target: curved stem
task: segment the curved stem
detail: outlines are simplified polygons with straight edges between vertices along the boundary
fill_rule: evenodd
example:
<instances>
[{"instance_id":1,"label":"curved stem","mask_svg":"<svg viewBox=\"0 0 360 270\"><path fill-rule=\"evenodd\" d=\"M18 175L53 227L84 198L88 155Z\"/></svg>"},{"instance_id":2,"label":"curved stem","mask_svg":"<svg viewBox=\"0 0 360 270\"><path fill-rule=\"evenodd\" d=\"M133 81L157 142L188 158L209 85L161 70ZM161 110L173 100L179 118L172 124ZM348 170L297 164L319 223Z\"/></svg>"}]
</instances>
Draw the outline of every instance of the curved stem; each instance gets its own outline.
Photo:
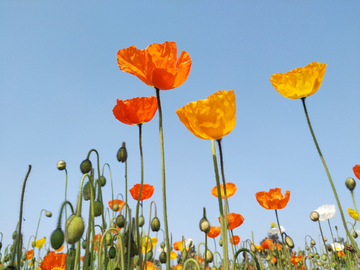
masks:
<instances>
[{"instance_id":1,"label":"curved stem","mask_svg":"<svg viewBox=\"0 0 360 270\"><path fill-rule=\"evenodd\" d=\"M157 101L159 116L159 123L160 145L161 152L162 174L162 188L163 204L163 208L164 222L166 238L166 250L169 252L166 252L167 257L166 264L166 270L170 270L170 245L169 238L168 225L167 216L166 195L166 189L165 168L165 164L164 143L163 135L162 118L162 112L160 98L160 91L159 89L155 87L156 93Z\"/></svg>"},{"instance_id":2,"label":"curved stem","mask_svg":"<svg viewBox=\"0 0 360 270\"><path fill-rule=\"evenodd\" d=\"M234 263L236 259L241 252L248 252L253 258L256 264L257 269L260 270L261 270L259 263L255 255L249 250L245 248L241 248L241 249L237 251L234 257ZM235 269L235 262L233 265L233 270Z\"/></svg>"},{"instance_id":3,"label":"curved stem","mask_svg":"<svg viewBox=\"0 0 360 270\"><path fill-rule=\"evenodd\" d=\"M356 251L359 257L360 255L360 251L358 248L354 239L350 233L346 225L346 223L343 211L333 182L327 166L320 149L313 131L311 124L306 107L305 102L305 97L301 98L303 105L304 110L307 120L308 125L315 144L319 155L323 164L324 167L330 183L332 189L338 205L342 220L344 228L351 242L353 247Z\"/></svg>"}]
</instances>

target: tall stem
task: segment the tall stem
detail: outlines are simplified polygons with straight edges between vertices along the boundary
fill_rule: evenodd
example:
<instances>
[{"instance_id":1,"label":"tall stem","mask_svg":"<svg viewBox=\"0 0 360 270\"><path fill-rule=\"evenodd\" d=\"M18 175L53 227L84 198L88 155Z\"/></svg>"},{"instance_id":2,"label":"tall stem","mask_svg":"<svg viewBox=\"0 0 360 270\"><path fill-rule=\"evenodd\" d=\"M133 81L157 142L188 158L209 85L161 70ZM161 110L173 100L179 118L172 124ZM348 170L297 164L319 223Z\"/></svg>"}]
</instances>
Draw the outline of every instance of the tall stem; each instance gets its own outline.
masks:
<instances>
[{"instance_id":1,"label":"tall stem","mask_svg":"<svg viewBox=\"0 0 360 270\"><path fill-rule=\"evenodd\" d=\"M215 147L215 143L213 139L211 140L213 160L216 182L218 194L219 210L220 214L221 232L223 243L223 255L224 269L227 270L229 269L228 256L227 232L227 226L225 225L225 221L227 218L227 216L225 220L224 213L221 192L220 181L217 162Z\"/></svg>"},{"instance_id":2,"label":"tall stem","mask_svg":"<svg viewBox=\"0 0 360 270\"><path fill-rule=\"evenodd\" d=\"M171 252L169 239L168 224L167 217L166 196L166 191L165 170L165 166L164 145L163 135L162 118L162 112L160 98L160 91L159 89L155 87L156 93L157 101L159 116L159 123L160 143L161 153L162 175L162 185L163 205L163 209L164 221L166 240L166 248L167 252L166 253L167 257L166 264L166 270L170 270L170 250Z\"/></svg>"},{"instance_id":3,"label":"tall stem","mask_svg":"<svg viewBox=\"0 0 360 270\"><path fill-rule=\"evenodd\" d=\"M336 200L338 206L345 231L350 240L353 247L356 251L358 255L359 257L360 255L360 251L357 247L357 245L354 239L350 233L346 225L346 223L344 215L338 196L334 185L330 174L327 166L320 149L313 131L311 124L306 107L305 102L305 97L301 98L303 105L304 110L307 120L308 125L315 144L319 155L323 164L324 167L327 175Z\"/></svg>"}]
</instances>

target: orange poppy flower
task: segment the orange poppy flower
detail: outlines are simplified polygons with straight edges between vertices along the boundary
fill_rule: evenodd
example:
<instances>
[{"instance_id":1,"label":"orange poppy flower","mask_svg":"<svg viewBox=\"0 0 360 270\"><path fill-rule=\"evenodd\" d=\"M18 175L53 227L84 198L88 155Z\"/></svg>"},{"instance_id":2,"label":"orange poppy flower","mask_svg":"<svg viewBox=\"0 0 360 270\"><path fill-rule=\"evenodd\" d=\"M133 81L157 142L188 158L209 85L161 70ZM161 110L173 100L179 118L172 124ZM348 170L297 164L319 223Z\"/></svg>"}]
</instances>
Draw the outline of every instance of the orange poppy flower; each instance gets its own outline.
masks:
<instances>
[{"instance_id":1,"label":"orange poppy flower","mask_svg":"<svg viewBox=\"0 0 360 270\"><path fill-rule=\"evenodd\" d=\"M64 245L62 245L59 249L55 249L56 252L59 252L63 250L64 249Z\"/></svg>"},{"instance_id":2,"label":"orange poppy flower","mask_svg":"<svg viewBox=\"0 0 360 270\"><path fill-rule=\"evenodd\" d=\"M182 250L182 241L177 241L173 244L174 250L178 251L181 250Z\"/></svg>"},{"instance_id":3,"label":"orange poppy flower","mask_svg":"<svg viewBox=\"0 0 360 270\"><path fill-rule=\"evenodd\" d=\"M98 245L99 247L101 242L102 236L100 233L95 235L94 250L97 251L98 249ZM90 240L90 243L92 243L92 240Z\"/></svg>"},{"instance_id":4,"label":"orange poppy flower","mask_svg":"<svg viewBox=\"0 0 360 270\"><path fill-rule=\"evenodd\" d=\"M121 200L117 199L113 199L115 200L110 200L108 203L109 206L112 211L113 209L113 207L117 202L118 206L118 210L116 211L120 211L122 205L126 203L125 202Z\"/></svg>"},{"instance_id":5,"label":"orange poppy flower","mask_svg":"<svg viewBox=\"0 0 360 270\"><path fill-rule=\"evenodd\" d=\"M236 235L232 237L229 239L229 240L231 244L236 245L240 242L240 237Z\"/></svg>"},{"instance_id":6,"label":"orange poppy flower","mask_svg":"<svg viewBox=\"0 0 360 270\"><path fill-rule=\"evenodd\" d=\"M360 165L356 165L353 167L353 171L356 177L360 180Z\"/></svg>"},{"instance_id":7,"label":"orange poppy flower","mask_svg":"<svg viewBox=\"0 0 360 270\"><path fill-rule=\"evenodd\" d=\"M194 259L201 265L204 261L204 259L200 256L195 256Z\"/></svg>"},{"instance_id":8,"label":"orange poppy flower","mask_svg":"<svg viewBox=\"0 0 360 270\"><path fill-rule=\"evenodd\" d=\"M244 217L242 215L234 213L230 213L229 215L228 213L228 224L229 222L228 230L232 230L236 228L241 225L244 221ZM221 222L219 216L219 222Z\"/></svg>"},{"instance_id":9,"label":"orange poppy flower","mask_svg":"<svg viewBox=\"0 0 360 270\"><path fill-rule=\"evenodd\" d=\"M273 245L273 240L271 239L266 239L261 243L261 247L264 249L268 249L272 247Z\"/></svg>"},{"instance_id":10,"label":"orange poppy flower","mask_svg":"<svg viewBox=\"0 0 360 270\"><path fill-rule=\"evenodd\" d=\"M221 226L212 226L211 225L210 230L207 235L207 236L211 238L215 238L220 234L221 230Z\"/></svg>"},{"instance_id":11,"label":"orange poppy flower","mask_svg":"<svg viewBox=\"0 0 360 270\"><path fill-rule=\"evenodd\" d=\"M236 185L232 183L226 183L226 190L227 198L228 198L234 195L237 189ZM211 190L211 194L216 197L218 198L218 193L217 186L216 186ZM223 184L220 184L220 188L221 194L222 199L226 198L225 197L223 186Z\"/></svg>"},{"instance_id":12,"label":"orange poppy flower","mask_svg":"<svg viewBox=\"0 0 360 270\"><path fill-rule=\"evenodd\" d=\"M148 184L143 184L142 192L141 194L140 201L151 198L151 195L152 197L154 191L154 187L152 185ZM140 188L141 184L136 184L129 190L134 200L138 200L139 195L140 191Z\"/></svg>"},{"instance_id":13,"label":"orange poppy flower","mask_svg":"<svg viewBox=\"0 0 360 270\"><path fill-rule=\"evenodd\" d=\"M155 265L151 262L147 261L146 264L146 268L144 269L149 270L156 270L157 269L156 265Z\"/></svg>"},{"instance_id":14,"label":"orange poppy flower","mask_svg":"<svg viewBox=\"0 0 360 270\"><path fill-rule=\"evenodd\" d=\"M209 140L213 139L218 140L230 133L234 129L236 122L236 109L235 94L234 90L227 91L223 90L210 95L206 100L200 100L195 102L191 102L175 111L177 114L180 120L192 134L202 139Z\"/></svg>"},{"instance_id":15,"label":"orange poppy flower","mask_svg":"<svg viewBox=\"0 0 360 270\"><path fill-rule=\"evenodd\" d=\"M40 264L40 268L43 270L50 270L54 269L59 270L66 270L66 259L67 255L64 253L50 253L44 257L42 263Z\"/></svg>"},{"instance_id":16,"label":"orange poppy flower","mask_svg":"<svg viewBox=\"0 0 360 270\"><path fill-rule=\"evenodd\" d=\"M81 261L84 261L84 255L80 257Z\"/></svg>"},{"instance_id":17,"label":"orange poppy flower","mask_svg":"<svg viewBox=\"0 0 360 270\"><path fill-rule=\"evenodd\" d=\"M182 265L180 264L178 264L174 266L175 270L181 270L182 269Z\"/></svg>"},{"instance_id":18,"label":"orange poppy flower","mask_svg":"<svg viewBox=\"0 0 360 270\"><path fill-rule=\"evenodd\" d=\"M275 264L277 261L276 257L272 257L271 262Z\"/></svg>"},{"instance_id":19,"label":"orange poppy flower","mask_svg":"<svg viewBox=\"0 0 360 270\"><path fill-rule=\"evenodd\" d=\"M177 50L176 43L167 41L162 44L155 43L150 45L145 49L138 49L134 46L124 49L119 50L117 54L117 59L120 70L132 74L136 76L145 83L150 86L155 87L161 90L169 90L179 86L185 82L190 72L192 62L190 56L187 52L182 51L178 59L177 58Z\"/></svg>"},{"instance_id":20,"label":"orange poppy flower","mask_svg":"<svg viewBox=\"0 0 360 270\"><path fill-rule=\"evenodd\" d=\"M341 257L339 258L346 256L344 252L342 251L344 250L341 250L337 252L338 257Z\"/></svg>"},{"instance_id":21,"label":"orange poppy flower","mask_svg":"<svg viewBox=\"0 0 360 270\"><path fill-rule=\"evenodd\" d=\"M296 264L300 261L304 261L305 260L305 256L300 256L302 255L296 256L297 255L292 255L292 258L290 260L291 263L295 265L298 265Z\"/></svg>"},{"instance_id":22,"label":"orange poppy flower","mask_svg":"<svg viewBox=\"0 0 360 270\"><path fill-rule=\"evenodd\" d=\"M282 245L278 243L275 243L274 247L276 245L278 251L282 250Z\"/></svg>"},{"instance_id":23,"label":"orange poppy flower","mask_svg":"<svg viewBox=\"0 0 360 270\"><path fill-rule=\"evenodd\" d=\"M28 250L26 254L27 254L27 260L31 260L33 256L33 248L32 250Z\"/></svg>"},{"instance_id":24,"label":"orange poppy flower","mask_svg":"<svg viewBox=\"0 0 360 270\"><path fill-rule=\"evenodd\" d=\"M287 204L290 198L290 191L286 191L285 193L285 197L281 194L281 190L280 188L276 188L274 189L270 189L269 192L262 191L255 194L256 198L260 205L266 209L283 209Z\"/></svg>"},{"instance_id":25,"label":"orange poppy flower","mask_svg":"<svg viewBox=\"0 0 360 270\"><path fill-rule=\"evenodd\" d=\"M157 98L153 96L148 97L139 97L131 99L125 100L121 100L117 99L117 103L113 109L113 113L116 119L120 121L125 124L132 125L141 124L150 121L154 116L158 108L157 103Z\"/></svg>"},{"instance_id":26,"label":"orange poppy flower","mask_svg":"<svg viewBox=\"0 0 360 270\"><path fill-rule=\"evenodd\" d=\"M282 95L290 99L297 99L307 97L313 94L320 88L325 72L327 65L323 63L312 62L306 66L297 68L286 73L276 73L271 76L270 81L274 88Z\"/></svg>"}]
</instances>

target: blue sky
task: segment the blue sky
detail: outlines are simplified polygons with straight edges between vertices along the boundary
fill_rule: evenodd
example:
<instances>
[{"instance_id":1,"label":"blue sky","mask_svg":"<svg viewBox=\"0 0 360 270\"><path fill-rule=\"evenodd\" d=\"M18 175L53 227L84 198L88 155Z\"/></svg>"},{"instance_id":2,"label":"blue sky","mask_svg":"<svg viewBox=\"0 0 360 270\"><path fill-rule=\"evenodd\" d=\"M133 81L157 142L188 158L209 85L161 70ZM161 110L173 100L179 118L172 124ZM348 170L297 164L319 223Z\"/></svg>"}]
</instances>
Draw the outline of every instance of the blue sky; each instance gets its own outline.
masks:
<instances>
[{"instance_id":1,"label":"blue sky","mask_svg":"<svg viewBox=\"0 0 360 270\"><path fill-rule=\"evenodd\" d=\"M358 18L360 3L355 1L139 1L135 3L115 1L50 1L0 1L0 175L2 186L0 195L0 230L4 235L3 246L9 244L18 219L22 183L30 163L33 168L26 187L24 211L24 234L26 246L30 236L35 233L40 212L43 208L53 212L53 218L42 217L38 237L49 236L55 228L60 206L64 199L65 174L55 169L58 160L66 160L69 177L67 198L75 205L82 175L78 167L91 148L97 149L100 155L100 164L110 163L116 193L124 193L124 165L117 162L116 154L123 141L128 145L128 188L140 182L140 163L137 127L125 125L116 120L112 113L116 100L155 95L155 91L134 76L120 71L116 59L117 50L133 45L142 49L153 43L176 41L179 54L182 49L192 57L192 69L186 82L176 89L160 92L163 106L169 228L174 241L191 237L197 244L205 239L198 228L204 206L211 225L219 225L217 199L209 193L215 185L210 142L199 139L189 132L178 119L175 110L190 102L205 98L218 90L235 90L237 109L237 126L223 141L226 179L239 187L236 193L230 200L230 212L240 213L245 219L244 223L233 232L243 240L250 238L253 230L256 244L265 237L271 221L275 221L275 212L263 209L256 201L254 193L277 187L291 191L290 201L285 209L279 211L280 223L294 240L296 247L304 247L304 236L309 235L318 240L318 226L309 219L310 212L324 204L337 204L309 131L300 100L287 99L278 94L269 81L271 75L304 66L314 61L328 64L321 89L306 100L313 127L338 192L347 219L347 207L353 208L350 194L344 184L346 177L355 177L351 168L360 162L359 118L360 82L360 22ZM143 139L145 182L155 187L153 198L158 206L158 217L162 220L160 145L158 130L158 113L152 121L143 125ZM103 190L105 202L111 199L110 176L105 171L108 183ZM339 213L331 221L332 226L338 225L340 235L345 236ZM148 222L150 201L146 201L144 211L145 218ZM327 223L322 223L326 237L331 238ZM130 206L135 210L135 201L130 197ZM85 220L88 206L87 202L83 206ZM96 160L92 153L91 158L94 165ZM355 189L355 198L360 198Z\"/></svg>"}]
</instances>

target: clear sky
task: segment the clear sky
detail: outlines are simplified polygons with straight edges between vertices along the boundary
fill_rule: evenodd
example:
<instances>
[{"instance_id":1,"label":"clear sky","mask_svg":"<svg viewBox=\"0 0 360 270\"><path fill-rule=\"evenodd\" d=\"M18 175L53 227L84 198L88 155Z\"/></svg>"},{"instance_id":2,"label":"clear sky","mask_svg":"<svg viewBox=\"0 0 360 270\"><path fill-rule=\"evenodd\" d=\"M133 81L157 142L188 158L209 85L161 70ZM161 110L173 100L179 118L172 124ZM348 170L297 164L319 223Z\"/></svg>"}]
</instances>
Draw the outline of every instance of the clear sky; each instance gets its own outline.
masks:
<instances>
[{"instance_id":1,"label":"clear sky","mask_svg":"<svg viewBox=\"0 0 360 270\"><path fill-rule=\"evenodd\" d=\"M0 232L4 233L3 250L9 244L18 219L22 184L29 164L33 167L26 187L23 230L26 246L29 237L35 233L41 208L54 212L51 220L42 215L38 237L49 236L55 228L60 206L64 199L65 173L57 170L56 165L59 160L66 160L69 178L68 185L68 199L75 205L82 175L78 167L91 148L97 149L100 155L100 164L110 163L115 193L125 193L124 165L116 160L117 151L125 140L128 151L128 188L140 182L140 162L137 126L123 125L111 114L116 100L155 95L155 91L134 76L119 70L116 57L117 50L134 45L142 50L152 43L176 41L179 54L182 49L192 57L192 68L186 83L175 89L161 92L164 130L169 228L175 241L191 237L197 244L205 239L199 229L203 206L206 207L210 224L218 226L218 200L209 193L215 184L210 141L201 140L190 133L178 119L175 110L190 102L205 98L218 90L235 90L237 109L237 123L233 131L223 139L226 181L235 183L238 189L235 195L229 199L231 212L240 213L245 219L244 223L233 231L243 240L250 238L252 230L256 244L265 237L272 221L276 221L274 212L260 207L255 198L255 193L277 187L291 191L290 201L285 209L278 211L281 224L295 241L296 247L304 247L304 235L311 235L318 242L319 228L309 218L310 212L324 204L336 204L330 185L310 134L300 100L290 100L278 94L269 81L271 75L304 66L314 61L328 64L321 89L306 100L313 127L336 187L348 222L347 207L353 208L350 194L344 184L346 177L355 177L351 168L360 162L359 118L360 82L360 1L313 1L85 1L0 1L0 12ZM161 192L161 172L158 118L157 113L152 121L143 125L143 139L145 182L156 187L152 200L156 200L159 219L163 220ZM107 169L104 174L108 181L103 190L104 201L111 200L110 176ZM345 235L338 211L331 223L335 234L334 226L338 225L340 236ZM144 216L148 222L150 201L145 201ZM331 239L327 222L322 222L326 238ZM87 221L88 201L83 205L84 217ZM135 201L129 196L130 207L135 210ZM96 165L96 156L92 153L91 160ZM359 192L355 189L355 198L359 201Z\"/></svg>"}]
</instances>

